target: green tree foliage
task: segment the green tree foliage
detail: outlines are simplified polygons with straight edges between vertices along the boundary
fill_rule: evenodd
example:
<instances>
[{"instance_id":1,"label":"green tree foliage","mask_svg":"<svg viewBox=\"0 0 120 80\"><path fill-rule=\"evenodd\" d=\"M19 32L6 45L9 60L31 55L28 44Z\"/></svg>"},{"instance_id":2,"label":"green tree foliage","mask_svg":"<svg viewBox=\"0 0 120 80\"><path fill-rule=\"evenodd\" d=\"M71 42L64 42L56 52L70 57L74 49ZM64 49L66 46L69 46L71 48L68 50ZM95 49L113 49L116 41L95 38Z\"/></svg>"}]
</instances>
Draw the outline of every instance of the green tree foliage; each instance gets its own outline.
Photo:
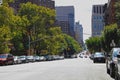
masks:
<instances>
[{"instance_id":1,"label":"green tree foliage","mask_svg":"<svg viewBox=\"0 0 120 80\"><path fill-rule=\"evenodd\" d=\"M7 53L11 51L9 50L11 50L9 46L11 46L11 42L12 44L12 45L16 47L17 48L15 45L19 44L18 43L17 41L19 41L19 40L15 38L17 37L21 38L20 37L23 32L25 32L25 28L24 27L28 24L28 20L24 17L21 17L17 15L15 15L13 9L8 6L8 2L10 2L13 0L9 1L11 0L4 0L3 3L2 7L1 5L0 8L0 32L1 34L0 43L4 43L0 45L2 46L0 48L1 48L0 52L1 51L0 53Z\"/></svg>"},{"instance_id":2,"label":"green tree foliage","mask_svg":"<svg viewBox=\"0 0 120 80\"><path fill-rule=\"evenodd\" d=\"M104 28L103 33L101 37L92 37L87 40L86 41L87 46L90 51L92 52L99 51L104 50L102 51L108 52L114 47L112 46L111 45L111 44L113 40L116 45L114 46L120 46L119 41L120 43L120 30L117 26L117 24L111 24L113 25L105 26L105 30Z\"/></svg>"},{"instance_id":3,"label":"green tree foliage","mask_svg":"<svg viewBox=\"0 0 120 80\"><path fill-rule=\"evenodd\" d=\"M38 30L40 28L41 31L45 31L43 29L47 28L48 27L49 27L54 24L55 16L55 11L48 8L47 8L40 6L35 5L37 4L33 4L29 2L28 3L24 4L26 3L21 4L21 7L19 11L19 15L21 16L25 16L27 19L28 21L29 19L30 25L29 27L28 25L28 29L33 29L33 27L37 27Z\"/></svg>"},{"instance_id":4,"label":"green tree foliage","mask_svg":"<svg viewBox=\"0 0 120 80\"><path fill-rule=\"evenodd\" d=\"M72 53L79 52L81 49L80 45L72 38L69 36L65 34L63 34L60 28L61 27L54 27L55 17L55 11L51 9L40 6L38 6L34 4L30 3L31 2L21 4L21 6L18 12L19 13L14 14L14 13L13 9L9 7L8 3L14 0L4 0L4 4L1 6L0 7L0 44L0 53L6 53L10 52L10 48L8 47L14 46L16 52L27 50L29 49L28 46L30 40L30 48L33 49L35 54L37 53L39 54L41 50L46 50L47 53L52 54L59 54L63 53L65 49L71 51ZM14 50L12 51L11 49L11 52L14 52ZM20 55L19 53L18 55ZM16 53L15 54L16 56Z\"/></svg>"},{"instance_id":5,"label":"green tree foliage","mask_svg":"<svg viewBox=\"0 0 120 80\"><path fill-rule=\"evenodd\" d=\"M118 29L116 24L111 24L113 25L106 26L103 32L104 32L103 35L103 46L105 47L103 47L106 52L107 50L107 52L111 50L112 47L110 45L112 42L113 39L117 47L117 44L119 41ZM105 44L104 45L104 43L105 43Z\"/></svg>"},{"instance_id":6,"label":"green tree foliage","mask_svg":"<svg viewBox=\"0 0 120 80\"><path fill-rule=\"evenodd\" d=\"M100 37L96 36L98 37L92 37L86 40L86 44L90 52L92 52L92 53L101 51L101 41Z\"/></svg>"},{"instance_id":7,"label":"green tree foliage","mask_svg":"<svg viewBox=\"0 0 120 80\"><path fill-rule=\"evenodd\" d=\"M11 41L12 36L11 35L10 28L5 26L1 26L3 27L0 27L0 53L9 53L10 50L8 46L9 42L10 39Z\"/></svg>"},{"instance_id":8,"label":"green tree foliage","mask_svg":"<svg viewBox=\"0 0 120 80\"><path fill-rule=\"evenodd\" d=\"M68 46L67 45L68 51L70 48L70 52L73 52L70 54L73 54L81 51L82 49L80 45L75 39L70 36L66 34L64 34L64 36Z\"/></svg>"},{"instance_id":9,"label":"green tree foliage","mask_svg":"<svg viewBox=\"0 0 120 80\"><path fill-rule=\"evenodd\" d=\"M50 52L50 54L57 54L63 52L64 48L68 47L67 46L67 44L60 28L61 27L51 27L48 31L47 36L49 37L47 38L46 39L46 44L48 52Z\"/></svg>"},{"instance_id":10,"label":"green tree foliage","mask_svg":"<svg viewBox=\"0 0 120 80\"><path fill-rule=\"evenodd\" d=\"M10 50L9 46L8 46L10 42L10 41L13 37L12 33L13 35L12 28L14 27L11 26L14 15L13 14L13 10L7 6L5 5L1 6L0 7L0 44L1 42L0 47L0 53L8 53Z\"/></svg>"},{"instance_id":11,"label":"green tree foliage","mask_svg":"<svg viewBox=\"0 0 120 80\"><path fill-rule=\"evenodd\" d=\"M42 47L43 51L44 50L46 49L48 53L49 54L53 54L51 55L55 54L53 55L59 54L63 54L64 52L64 50L66 50L68 54L73 54L78 52L82 49L81 48L77 41L76 42L73 38L66 34L63 34L60 28L61 27L51 27L48 31L46 38L44 38L41 42L42 45L43 45L43 42L44 44L44 46L43 46Z\"/></svg>"},{"instance_id":12,"label":"green tree foliage","mask_svg":"<svg viewBox=\"0 0 120 80\"><path fill-rule=\"evenodd\" d=\"M26 41L29 42L26 40L29 40L28 37L25 36L30 36L31 42L33 42L35 43L30 45L32 46L30 47L34 47L35 50L40 44L40 43L39 41L35 42L34 42L35 41L44 37L44 35L45 37L48 29L48 28L53 26L55 19L55 11L48 8L47 8L40 6L35 5L37 4L33 4L29 2L27 3L25 3L21 4L21 7L19 11L19 16L22 17L23 17L29 21L26 22L30 23L30 24L26 26L27 35L25 32L24 36L25 34L24 46L26 45ZM27 47L26 49L28 49Z\"/></svg>"}]
</instances>

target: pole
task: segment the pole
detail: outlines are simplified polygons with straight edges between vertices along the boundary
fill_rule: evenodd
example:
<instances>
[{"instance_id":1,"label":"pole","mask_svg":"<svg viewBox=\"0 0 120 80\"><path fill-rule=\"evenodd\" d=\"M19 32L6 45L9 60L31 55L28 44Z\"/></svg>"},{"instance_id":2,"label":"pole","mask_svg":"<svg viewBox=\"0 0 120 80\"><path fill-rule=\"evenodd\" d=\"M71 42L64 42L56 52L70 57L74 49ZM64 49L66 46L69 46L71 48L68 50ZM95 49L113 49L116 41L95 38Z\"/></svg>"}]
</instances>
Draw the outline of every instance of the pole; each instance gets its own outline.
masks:
<instances>
[{"instance_id":1,"label":"pole","mask_svg":"<svg viewBox=\"0 0 120 80\"><path fill-rule=\"evenodd\" d=\"M30 35L28 35L29 41L29 56L30 54Z\"/></svg>"}]
</instances>

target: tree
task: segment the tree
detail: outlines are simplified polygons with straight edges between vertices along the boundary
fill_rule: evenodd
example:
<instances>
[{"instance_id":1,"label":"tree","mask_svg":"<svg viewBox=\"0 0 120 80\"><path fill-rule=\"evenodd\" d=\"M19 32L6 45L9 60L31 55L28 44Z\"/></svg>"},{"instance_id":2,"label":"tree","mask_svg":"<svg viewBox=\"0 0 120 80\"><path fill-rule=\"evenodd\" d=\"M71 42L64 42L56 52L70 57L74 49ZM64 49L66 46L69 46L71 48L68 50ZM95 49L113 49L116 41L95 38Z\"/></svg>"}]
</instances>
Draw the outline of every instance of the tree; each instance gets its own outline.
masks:
<instances>
[{"instance_id":1,"label":"tree","mask_svg":"<svg viewBox=\"0 0 120 80\"><path fill-rule=\"evenodd\" d=\"M111 47L111 43L113 43L113 40L116 45L114 46L115 47L120 46L119 41L120 43L120 28L119 30L117 24L113 24L111 25L105 26L105 30L104 28L102 35L99 37L92 37L87 40L86 41L87 46L89 50L89 51L93 52L98 51L102 51L100 50L107 52L108 52L114 47L112 46Z\"/></svg>"},{"instance_id":2,"label":"tree","mask_svg":"<svg viewBox=\"0 0 120 80\"><path fill-rule=\"evenodd\" d=\"M75 39L70 36L66 34L64 34L64 37L67 43L67 48L64 50L67 51L65 55L67 56L65 57L72 57L70 56L81 51L82 49L80 45Z\"/></svg>"},{"instance_id":3,"label":"tree","mask_svg":"<svg viewBox=\"0 0 120 80\"><path fill-rule=\"evenodd\" d=\"M104 46L103 49L108 52L110 51L112 47L110 45L113 39L116 45L117 46L118 46L117 43L119 42L119 38L118 31L117 24L111 24L113 25L106 26L103 32L103 36L102 34L103 38L103 44L102 45Z\"/></svg>"},{"instance_id":4,"label":"tree","mask_svg":"<svg viewBox=\"0 0 120 80\"><path fill-rule=\"evenodd\" d=\"M98 37L92 37L86 40L86 44L90 52L94 53L95 52L100 52L102 47L100 46L102 46L101 43L101 38L97 36Z\"/></svg>"},{"instance_id":5,"label":"tree","mask_svg":"<svg viewBox=\"0 0 120 80\"><path fill-rule=\"evenodd\" d=\"M42 38L45 36L46 36L48 28L53 26L55 19L55 11L48 8L47 8L40 6L35 5L37 4L33 4L29 2L27 3L25 3L21 4L21 7L19 11L19 16L21 17L25 17L28 21L30 23L27 27L26 25L26 29L27 33L23 34L25 35L25 39L23 43L24 43L25 46L26 44L26 40L30 40L28 38L29 35L30 37L31 42L35 42L31 44L31 48L35 48L34 49L36 53L36 49L40 44L40 42L39 41L35 41Z\"/></svg>"},{"instance_id":6,"label":"tree","mask_svg":"<svg viewBox=\"0 0 120 80\"><path fill-rule=\"evenodd\" d=\"M0 50L1 52L0 53L9 53L10 50L9 45L11 40L14 36L14 30L12 30L16 27L12 26L13 22L13 20L17 17L15 17L12 9L8 7L10 6L7 5L7 2L5 6L4 3L1 7L0 5L0 35L1 33L0 38L0 44L1 42L0 46Z\"/></svg>"},{"instance_id":7,"label":"tree","mask_svg":"<svg viewBox=\"0 0 120 80\"><path fill-rule=\"evenodd\" d=\"M67 44L64 37L60 27L52 27L48 29L47 34L47 35L42 38L41 37L40 45L37 49L42 51L45 50L47 51L47 54L56 55L57 54L61 55L59 54L63 53L64 48L68 47L67 46Z\"/></svg>"}]
</instances>

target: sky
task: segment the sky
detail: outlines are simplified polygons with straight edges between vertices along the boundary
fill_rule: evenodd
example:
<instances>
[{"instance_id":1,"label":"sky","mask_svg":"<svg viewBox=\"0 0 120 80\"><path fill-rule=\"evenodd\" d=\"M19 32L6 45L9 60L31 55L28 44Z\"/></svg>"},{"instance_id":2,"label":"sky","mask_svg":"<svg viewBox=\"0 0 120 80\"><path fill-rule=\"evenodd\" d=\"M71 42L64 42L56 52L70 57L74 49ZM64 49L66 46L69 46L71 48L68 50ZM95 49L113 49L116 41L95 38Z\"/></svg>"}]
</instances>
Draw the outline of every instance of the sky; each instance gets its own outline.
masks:
<instances>
[{"instance_id":1,"label":"sky","mask_svg":"<svg viewBox=\"0 0 120 80\"><path fill-rule=\"evenodd\" d=\"M82 23L83 28L83 32L84 34L83 35L84 41L90 37L91 35L91 23L92 9L92 5L100 4L104 4L108 2L108 0L54 0L55 2L55 6L74 6L75 12L75 22L78 22L79 21L81 25ZM89 35L86 35L87 34Z\"/></svg>"}]
</instances>

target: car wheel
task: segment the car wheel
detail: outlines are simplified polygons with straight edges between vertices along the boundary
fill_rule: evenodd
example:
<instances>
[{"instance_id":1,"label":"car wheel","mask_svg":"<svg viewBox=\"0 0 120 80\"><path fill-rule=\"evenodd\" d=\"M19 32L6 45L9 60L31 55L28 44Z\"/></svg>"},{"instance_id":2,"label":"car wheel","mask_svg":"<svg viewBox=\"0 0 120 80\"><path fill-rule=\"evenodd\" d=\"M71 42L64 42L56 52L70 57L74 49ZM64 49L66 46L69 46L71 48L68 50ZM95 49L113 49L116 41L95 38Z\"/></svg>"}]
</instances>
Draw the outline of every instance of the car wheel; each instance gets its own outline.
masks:
<instances>
[{"instance_id":1,"label":"car wheel","mask_svg":"<svg viewBox=\"0 0 120 80\"><path fill-rule=\"evenodd\" d=\"M4 65L8 65L8 61L6 61Z\"/></svg>"},{"instance_id":2,"label":"car wheel","mask_svg":"<svg viewBox=\"0 0 120 80\"><path fill-rule=\"evenodd\" d=\"M106 63L105 59L103 62L104 63Z\"/></svg>"},{"instance_id":3,"label":"car wheel","mask_svg":"<svg viewBox=\"0 0 120 80\"><path fill-rule=\"evenodd\" d=\"M96 63L95 59L93 62Z\"/></svg>"},{"instance_id":4,"label":"car wheel","mask_svg":"<svg viewBox=\"0 0 120 80\"><path fill-rule=\"evenodd\" d=\"M15 64L13 60L12 65L14 65Z\"/></svg>"}]
</instances>

